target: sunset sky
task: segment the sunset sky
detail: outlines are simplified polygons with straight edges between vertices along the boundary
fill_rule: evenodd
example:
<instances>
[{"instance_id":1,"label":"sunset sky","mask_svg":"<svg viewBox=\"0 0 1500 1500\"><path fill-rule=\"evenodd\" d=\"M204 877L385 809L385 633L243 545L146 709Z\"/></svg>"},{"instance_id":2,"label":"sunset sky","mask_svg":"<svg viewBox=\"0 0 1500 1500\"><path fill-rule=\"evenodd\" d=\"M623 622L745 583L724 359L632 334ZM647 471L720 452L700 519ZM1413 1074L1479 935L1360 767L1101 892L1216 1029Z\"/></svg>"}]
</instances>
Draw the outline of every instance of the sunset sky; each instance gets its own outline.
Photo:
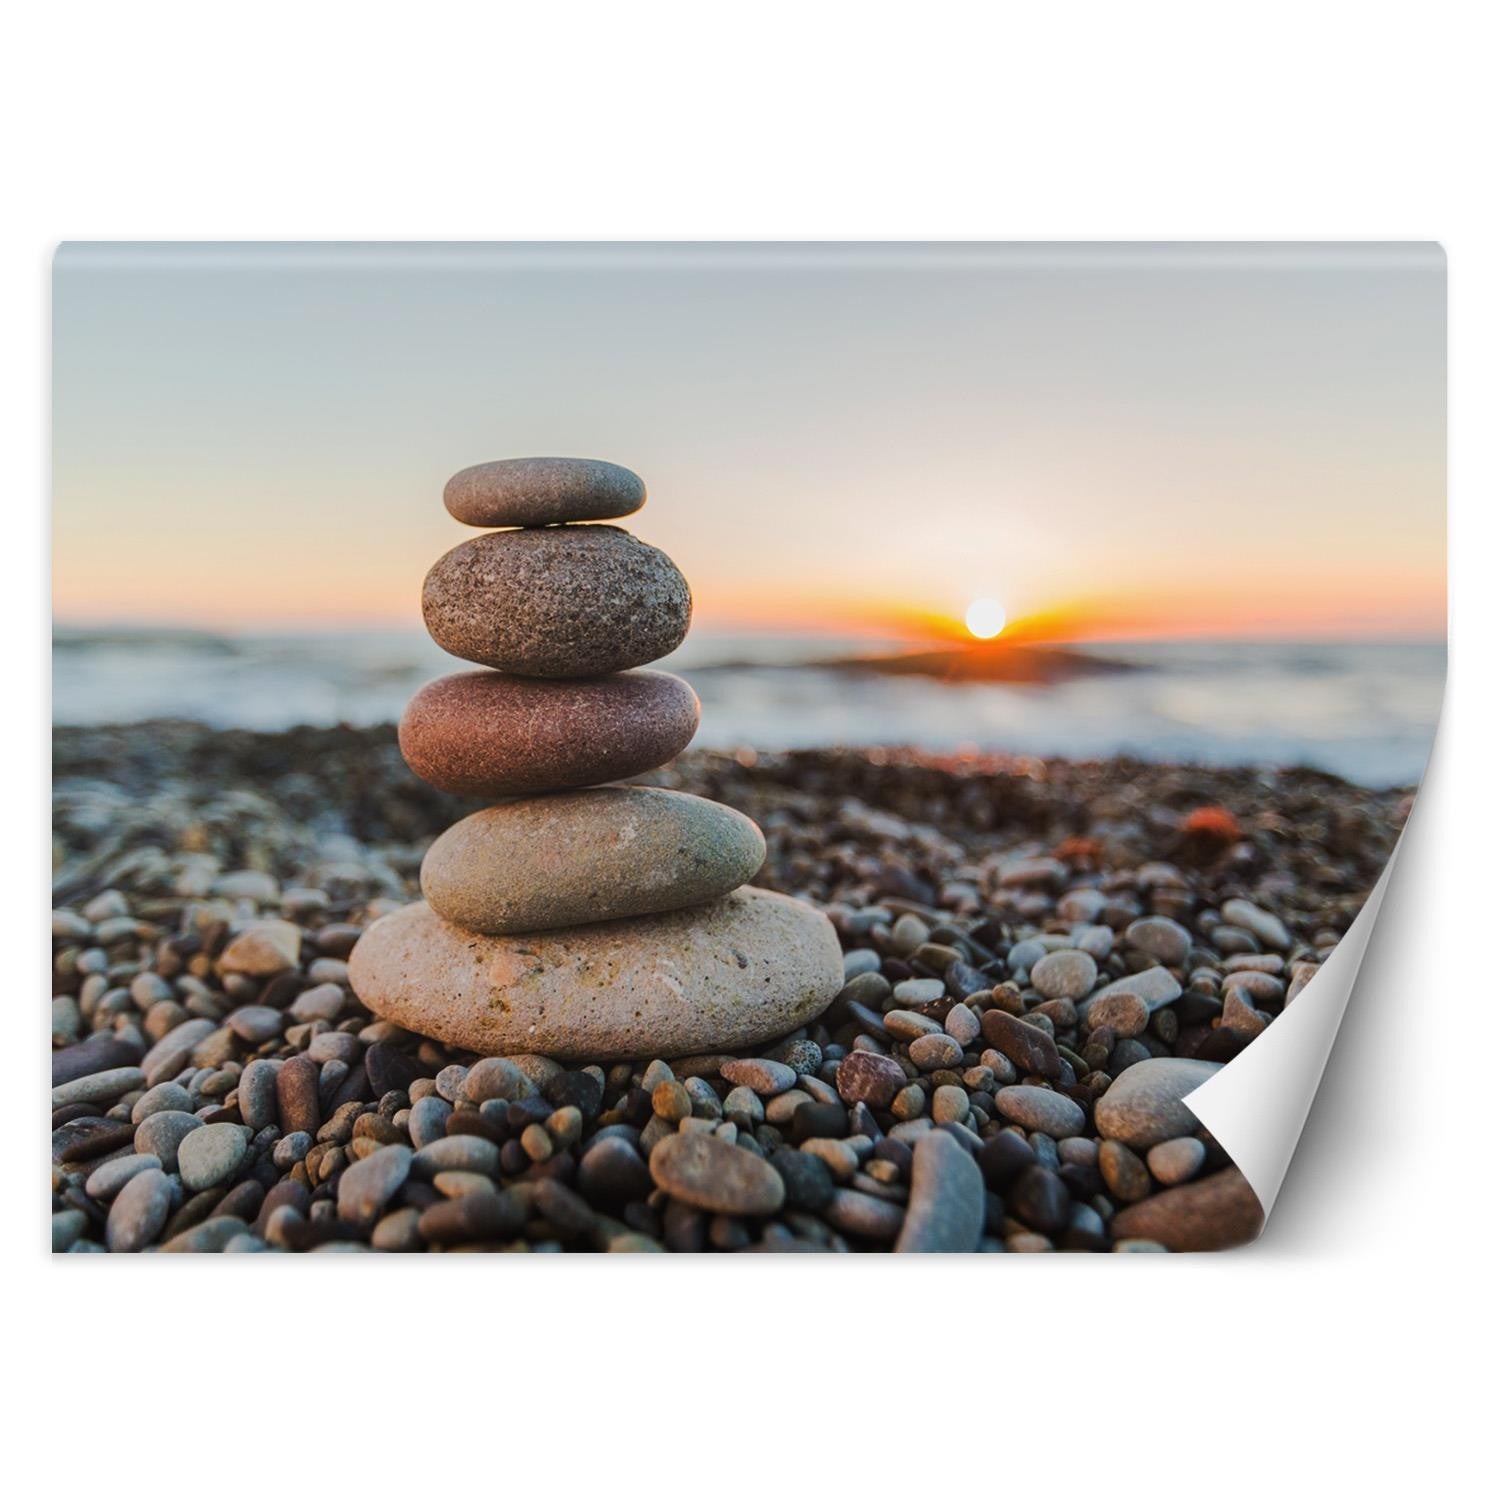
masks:
<instances>
[{"instance_id":1,"label":"sunset sky","mask_svg":"<svg viewBox=\"0 0 1500 1500\"><path fill-rule=\"evenodd\" d=\"M651 498L625 525L672 556L692 583L699 627L901 633L956 629L975 597L999 599L1015 633L1039 637L1441 637L1445 619L1444 264L1436 247L151 247L65 246L56 259L54 306L54 613L59 622L265 628L418 624L421 577L438 554L474 534L446 516L441 487L454 470L489 458L552 453L610 458L642 474Z\"/></svg>"}]
</instances>

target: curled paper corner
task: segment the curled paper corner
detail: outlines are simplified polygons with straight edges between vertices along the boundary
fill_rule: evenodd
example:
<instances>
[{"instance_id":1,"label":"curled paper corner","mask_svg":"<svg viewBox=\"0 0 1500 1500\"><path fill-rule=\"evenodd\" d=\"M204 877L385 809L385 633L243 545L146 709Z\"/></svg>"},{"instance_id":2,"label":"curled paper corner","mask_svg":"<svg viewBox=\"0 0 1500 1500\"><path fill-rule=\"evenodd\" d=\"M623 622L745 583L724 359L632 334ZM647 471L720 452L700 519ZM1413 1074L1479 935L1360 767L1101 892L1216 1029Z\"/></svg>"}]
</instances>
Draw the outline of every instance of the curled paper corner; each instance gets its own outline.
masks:
<instances>
[{"instance_id":1,"label":"curled paper corner","mask_svg":"<svg viewBox=\"0 0 1500 1500\"><path fill-rule=\"evenodd\" d=\"M1321 1080L1406 835L1404 829L1379 879L1354 922L1315 975L1271 1027L1215 1075L1183 1098L1185 1103L1221 1145L1250 1184L1268 1218L1279 1193Z\"/></svg>"}]
</instances>

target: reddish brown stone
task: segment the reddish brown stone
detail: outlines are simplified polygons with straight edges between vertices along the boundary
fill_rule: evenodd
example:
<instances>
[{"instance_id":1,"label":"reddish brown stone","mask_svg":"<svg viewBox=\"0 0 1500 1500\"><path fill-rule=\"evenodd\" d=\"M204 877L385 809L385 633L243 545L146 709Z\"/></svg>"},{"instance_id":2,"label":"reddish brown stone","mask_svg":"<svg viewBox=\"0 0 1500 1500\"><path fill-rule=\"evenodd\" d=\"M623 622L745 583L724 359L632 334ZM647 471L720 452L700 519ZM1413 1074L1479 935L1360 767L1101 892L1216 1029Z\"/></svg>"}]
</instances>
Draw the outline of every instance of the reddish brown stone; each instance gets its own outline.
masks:
<instances>
[{"instance_id":1,"label":"reddish brown stone","mask_svg":"<svg viewBox=\"0 0 1500 1500\"><path fill-rule=\"evenodd\" d=\"M1115 1239L1147 1239L1177 1251L1201 1251L1225 1249L1248 1242L1258 1235L1264 1223L1264 1212L1252 1188L1237 1168L1230 1167L1202 1180L1156 1194L1117 1213L1109 1225Z\"/></svg>"},{"instance_id":2,"label":"reddish brown stone","mask_svg":"<svg viewBox=\"0 0 1500 1500\"><path fill-rule=\"evenodd\" d=\"M627 778L665 763L683 750L698 727L699 703L692 689L678 677L658 671L640 670L591 679L548 681L514 677L491 671L462 672L428 683L409 703L399 725L400 748L414 773L445 791L476 796L522 795L547 790L576 788Z\"/></svg>"},{"instance_id":3,"label":"reddish brown stone","mask_svg":"<svg viewBox=\"0 0 1500 1500\"><path fill-rule=\"evenodd\" d=\"M848 1104L864 1103L875 1109L885 1109L908 1081L905 1072L893 1057L869 1051L857 1050L849 1053L839 1062L836 1074L836 1087L841 1098Z\"/></svg>"},{"instance_id":4,"label":"reddish brown stone","mask_svg":"<svg viewBox=\"0 0 1500 1500\"><path fill-rule=\"evenodd\" d=\"M1039 1076L1051 1079L1059 1077L1061 1072L1060 1058L1054 1041L1045 1031L997 1009L991 1009L983 1015L981 1023L985 1040L1010 1060L1023 1076Z\"/></svg>"},{"instance_id":5,"label":"reddish brown stone","mask_svg":"<svg viewBox=\"0 0 1500 1500\"><path fill-rule=\"evenodd\" d=\"M282 1134L302 1131L315 1135L321 1123L319 1099L319 1069L304 1054L288 1058L276 1074L276 1090Z\"/></svg>"}]
</instances>

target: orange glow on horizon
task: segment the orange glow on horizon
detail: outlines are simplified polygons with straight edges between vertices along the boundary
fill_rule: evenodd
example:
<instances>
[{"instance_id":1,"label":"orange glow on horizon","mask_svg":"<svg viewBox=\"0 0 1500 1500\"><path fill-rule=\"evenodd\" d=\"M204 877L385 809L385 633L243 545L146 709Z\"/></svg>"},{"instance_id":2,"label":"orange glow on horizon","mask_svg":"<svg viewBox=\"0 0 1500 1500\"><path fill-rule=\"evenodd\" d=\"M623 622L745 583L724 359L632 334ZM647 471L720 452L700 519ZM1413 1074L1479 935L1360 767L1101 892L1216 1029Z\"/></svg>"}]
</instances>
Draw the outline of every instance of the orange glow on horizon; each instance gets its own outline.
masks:
<instances>
[{"instance_id":1,"label":"orange glow on horizon","mask_svg":"<svg viewBox=\"0 0 1500 1500\"><path fill-rule=\"evenodd\" d=\"M1443 574L1352 569L1340 577L1336 559L1291 559L1270 574L1262 562L1226 562L1211 572L1201 567L1133 580L1134 586L1047 600L1029 598L1009 580L980 597L1006 601L1004 629L990 638L1011 645L1142 639L1443 638L1447 602ZM315 550L284 549L273 566L257 567L238 559L215 568L180 567L169 595L129 554L107 566L54 568L54 618L61 623L263 630L420 628L420 560L366 557L362 576L332 568ZM713 573L712 566L686 568L695 585L694 624L698 630L859 636L951 645L976 641L966 617L977 597L931 590L913 577L906 598L890 597L907 586L899 574L869 580L747 579Z\"/></svg>"},{"instance_id":2,"label":"orange glow on horizon","mask_svg":"<svg viewBox=\"0 0 1500 1500\"><path fill-rule=\"evenodd\" d=\"M1006 619L1003 630L979 643L1015 645L1063 644L1082 641L1428 637L1441 640L1445 633L1445 593L1440 581L1405 578L1378 589L1325 590L1315 596L1298 587L1242 592L1231 589L1157 601L1084 597L1034 608ZM807 608L804 601L787 598L776 608L744 606L710 596L697 601L694 620L706 628L820 633L903 638L917 642L977 644L962 604L950 610L908 604L883 606L869 601L827 601L822 608Z\"/></svg>"}]
</instances>

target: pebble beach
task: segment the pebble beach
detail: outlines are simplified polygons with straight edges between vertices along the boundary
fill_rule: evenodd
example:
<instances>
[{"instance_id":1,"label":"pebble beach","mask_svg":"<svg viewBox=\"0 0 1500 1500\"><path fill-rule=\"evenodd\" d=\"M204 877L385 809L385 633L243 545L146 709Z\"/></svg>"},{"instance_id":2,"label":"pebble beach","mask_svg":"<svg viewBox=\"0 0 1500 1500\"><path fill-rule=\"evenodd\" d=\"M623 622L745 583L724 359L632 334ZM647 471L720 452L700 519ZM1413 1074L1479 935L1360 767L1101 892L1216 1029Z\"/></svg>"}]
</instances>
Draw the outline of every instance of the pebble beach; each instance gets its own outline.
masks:
<instances>
[{"instance_id":1,"label":"pebble beach","mask_svg":"<svg viewBox=\"0 0 1500 1500\"><path fill-rule=\"evenodd\" d=\"M437 834L484 804L419 782L401 759L393 726L255 732L158 722L55 732L51 1219L53 1251L1186 1251L1226 1248L1255 1237L1262 1214L1245 1181L1180 1100L1277 1020L1353 920L1391 850L1410 805L1411 789L1368 790L1321 772L831 750L776 754L688 752L638 783L706 798L755 820L767 857L753 885L807 902L830 918L842 952L844 987L817 1019L752 1047L683 1057L489 1056L436 1043L368 1012L349 983L349 954L368 925L419 898L420 863Z\"/></svg>"}]
</instances>

